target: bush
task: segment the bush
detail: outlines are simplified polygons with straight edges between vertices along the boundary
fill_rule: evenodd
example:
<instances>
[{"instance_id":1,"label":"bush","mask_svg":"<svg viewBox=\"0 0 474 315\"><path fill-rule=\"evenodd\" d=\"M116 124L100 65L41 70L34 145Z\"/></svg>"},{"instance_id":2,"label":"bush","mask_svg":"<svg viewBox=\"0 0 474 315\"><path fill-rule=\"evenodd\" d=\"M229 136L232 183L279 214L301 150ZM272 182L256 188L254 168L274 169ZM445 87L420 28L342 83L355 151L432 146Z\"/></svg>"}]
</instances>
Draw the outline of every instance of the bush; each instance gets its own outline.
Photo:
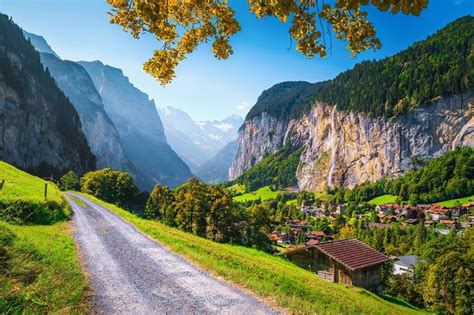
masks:
<instances>
[{"instance_id":1,"label":"bush","mask_svg":"<svg viewBox=\"0 0 474 315\"><path fill-rule=\"evenodd\" d=\"M81 191L108 202L113 203L123 208L131 209L134 203L135 198L138 192L138 190L134 183L132 178L128 173L117 171L108 168L87 173L81 178Z\"/></svg>"},{"instance_id":2,"label":"bush","mask_svg":"<svg viewBox=\"0 0 474 315\"><path fill-rule=\"evenodd\" d=\"M70 190L75 191L79 191L81 187L80 184L80 180L76 173L73 171L69 171L64 175L60 178L60 182L59 186L62 191L68 191Z\"/></svg>"},{"instance_id":3,"label":"bush","mask_svg":"<svg viewBox=\"0 0 474 315\"><path fill-rule=\"evenodd\" d=\"M69 216L64 211L65 204L59 204L54 201L37 202L18 200L8 202L0 201L0 219L13 224L51 224L65 219Z\"/></svg>"}]
</instances>

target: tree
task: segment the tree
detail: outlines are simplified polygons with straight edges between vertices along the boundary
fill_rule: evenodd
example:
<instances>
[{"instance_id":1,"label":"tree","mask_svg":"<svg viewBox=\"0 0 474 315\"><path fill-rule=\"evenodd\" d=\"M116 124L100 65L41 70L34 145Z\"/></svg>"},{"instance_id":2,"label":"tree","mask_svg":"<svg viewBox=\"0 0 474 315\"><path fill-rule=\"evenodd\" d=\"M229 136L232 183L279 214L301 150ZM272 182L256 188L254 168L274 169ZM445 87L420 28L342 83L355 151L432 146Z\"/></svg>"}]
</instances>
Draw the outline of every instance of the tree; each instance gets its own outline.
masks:
<instances>
[{"instance_id":1,"label":"tree","mask_svg":"<svg viewBox=\"0 0 474 315\"><path fill-rule=\"evenodd\" d=\"M137 194L138 190L133 181L132 177L127 173L113 170L109 168L86 173L81 179L81 191L92 195L105 201L113 203L124 208L131 208Z\"/></svg>"},{"instance_id":2,"label":"tree","mask_svg":"<svg viewBox=\"0 0 474 315\"><path fill-rule=\"evenodd\" d=\"M64 191L70 191L68 190L76 191L80 190L81 186L80 185L80 180L76 173L73 171L69 171L60 178L59 185L61 190Z\"/></svg>"},{"instance_id":3,"label":"tree","mask_svg":"<svg viewBox=\"0 0 474 315\"><path fill-rule=\"evenodd\" d=\"M152 33L162 45L144 65L144 70L156 78L164 85L170 82L175 76L174 70L177 65L197 48L200 43L212 42L211 50L217 59L227 59L233 52L228 40L241 29L235 17L235 13L230 7L227 0L191 0L187 1L171 0L107 0L113 7L110 22L119 25L137 39L144 33ZM405 14L419 15L422 10L427 7L428 0L337 0L333 6L321 0L248 0L250 11L259 19L267 17L275 17L284 23L291 19L289 35L296 43L296 49L308 58L313 58L316 54L324 58L326 54L325 33L330 31L330 25L337 39L347 41L351 54L355 55L370 48L380 48L381 44L376 35L375 28L367 18L367 12L362 10L362 6L374 6L381 11L388 11L393 14L401 12Z\"/></svg>"}]
</instances>

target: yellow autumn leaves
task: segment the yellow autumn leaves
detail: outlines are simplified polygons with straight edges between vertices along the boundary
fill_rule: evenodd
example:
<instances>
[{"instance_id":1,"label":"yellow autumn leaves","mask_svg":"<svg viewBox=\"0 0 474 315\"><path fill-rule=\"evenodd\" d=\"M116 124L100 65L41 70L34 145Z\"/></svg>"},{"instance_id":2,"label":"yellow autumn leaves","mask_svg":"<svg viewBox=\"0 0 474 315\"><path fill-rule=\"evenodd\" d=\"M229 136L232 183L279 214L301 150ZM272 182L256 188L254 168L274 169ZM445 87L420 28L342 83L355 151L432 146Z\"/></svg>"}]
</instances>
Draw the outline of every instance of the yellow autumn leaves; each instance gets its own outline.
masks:
<instances>
[{"instance_id":1,"label":"yellow autumn leaves","mask_svg":"<svg viewBox=\"0 0 474 315\"><path fill-rule=\"evenodd\" d=\"M228 40L241 29L235 17L235 13L229 6L227 0L107 0L112 7L110 22L119 25L126 31L131 33L133 37L138 38L144 33L152 33L162 45L144 65L144 70L156 78L161 84L166 85L175 77L175 69L178 64L196 49L199 44L212 42L211 49L217 59L227 59L233 52ZM325 21L330 25L337 38L348 42L348 48L353 56L369 48L378 48L382 45L376 37L375 29L367 18L367 13L361 10L361 6L372 5L383 11L417 15L427 6L428 0L336 0L333 8L322 0L248 0L249 10L258 18L275 17L285 24L291 18L290 35L296 42L296 49L309 58L319 55L323 58L326 54L326 45L321 41L322 23L318 26L318 22Z\"/></svg>"}]
</instances>

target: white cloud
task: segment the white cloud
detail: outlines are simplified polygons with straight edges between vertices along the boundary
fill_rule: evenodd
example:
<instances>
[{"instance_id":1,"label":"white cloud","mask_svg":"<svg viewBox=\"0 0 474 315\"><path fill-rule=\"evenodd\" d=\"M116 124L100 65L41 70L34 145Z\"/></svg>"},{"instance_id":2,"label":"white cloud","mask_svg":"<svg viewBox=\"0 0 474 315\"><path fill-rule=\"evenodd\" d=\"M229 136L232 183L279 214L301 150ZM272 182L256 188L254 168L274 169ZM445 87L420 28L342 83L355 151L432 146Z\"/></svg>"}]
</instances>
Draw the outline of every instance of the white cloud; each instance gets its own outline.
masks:
<instances>
[{"instance_id":1,"label":"white cloud","mask_svg":"<svg viewBox=\"0 0 474 315\"><path fill-rule=\"evenodd\" d=\"M238 105L236 107L237 110L242 112L246 111L249 107L249 103L247 101L243 101Z\"/></svg>"}]
</instances>

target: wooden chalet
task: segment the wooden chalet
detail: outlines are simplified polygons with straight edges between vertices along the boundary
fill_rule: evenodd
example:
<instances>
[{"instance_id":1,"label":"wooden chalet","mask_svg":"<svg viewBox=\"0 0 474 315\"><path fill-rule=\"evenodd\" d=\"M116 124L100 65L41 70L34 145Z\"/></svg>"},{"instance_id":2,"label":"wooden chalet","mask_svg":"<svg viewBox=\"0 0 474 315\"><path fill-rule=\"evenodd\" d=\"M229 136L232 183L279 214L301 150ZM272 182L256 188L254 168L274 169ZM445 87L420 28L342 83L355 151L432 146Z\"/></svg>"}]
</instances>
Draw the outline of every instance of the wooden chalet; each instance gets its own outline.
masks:
<instances>
[{"instance_id":1,"label":"wooden chalet","mask_svg":"<svg viewBox=\"0 0 474 315\"><path fill-rule=\"evenodd\" d=\"M369 246L355 239L340 240L320 243L314 245L298 248L294 250L279 254L295 264L335 283L341 283L350 286L361 287L371 291L381 292L380 268L382 264L390 260L387 256L381 253Z\"/></svg>"}]
</instances>

